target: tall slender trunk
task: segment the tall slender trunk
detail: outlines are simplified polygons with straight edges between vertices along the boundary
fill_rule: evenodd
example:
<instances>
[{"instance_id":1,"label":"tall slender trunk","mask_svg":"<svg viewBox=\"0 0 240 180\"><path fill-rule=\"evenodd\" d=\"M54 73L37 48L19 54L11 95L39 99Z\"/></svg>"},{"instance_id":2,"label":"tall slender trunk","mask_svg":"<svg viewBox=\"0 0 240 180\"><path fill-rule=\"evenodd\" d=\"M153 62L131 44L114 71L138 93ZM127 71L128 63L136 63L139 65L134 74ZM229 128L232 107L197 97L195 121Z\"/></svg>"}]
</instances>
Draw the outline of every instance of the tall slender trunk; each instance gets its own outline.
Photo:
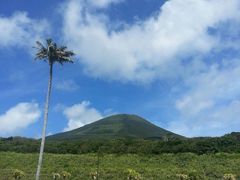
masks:
<instances>
[{"instance_id":1,"label":"tall slender trunk","mask_svg":"<svg viewBox=\"0 0 240 180\"><path fill-rule=\"evenodd\" d=\"M44 147L45 143L46 131L48 116L49 106L50 97L51 93L52 79L53 64L51 63L49 64L50 66L49 78L48 85L48 89L46 99L45 106L44 117L44 121L43 125L42 134L41 144L39 158L37 169L36 176L36 180L39 180L40 179L40 175L41 169L43 158Z\"/></svg>"}]
</instances>

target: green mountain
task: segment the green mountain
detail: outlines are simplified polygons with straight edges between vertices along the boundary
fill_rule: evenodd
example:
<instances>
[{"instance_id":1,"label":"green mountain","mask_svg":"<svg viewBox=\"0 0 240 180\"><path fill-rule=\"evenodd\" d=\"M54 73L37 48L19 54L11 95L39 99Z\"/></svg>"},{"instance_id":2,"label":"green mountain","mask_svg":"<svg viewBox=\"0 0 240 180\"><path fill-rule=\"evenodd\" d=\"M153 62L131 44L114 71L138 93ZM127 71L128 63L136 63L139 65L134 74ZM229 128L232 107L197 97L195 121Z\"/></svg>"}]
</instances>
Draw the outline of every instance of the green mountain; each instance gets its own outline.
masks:
<instances>
[{"instance_id":1,"label":"green mountain","mask_svg":"<svg viewBox=\"0 0 240 180\"><path fill-rule=\"evenodd\" d=\"M128 137L132 138L151 139L171 139L182 138L182 136L173 133L157 126L140 117L136 115L119 114L108 117L102 119L74 130L53 135L47 137L48 140L67 140L95 138L123 138Z\"/></svg>"}]
</instances>

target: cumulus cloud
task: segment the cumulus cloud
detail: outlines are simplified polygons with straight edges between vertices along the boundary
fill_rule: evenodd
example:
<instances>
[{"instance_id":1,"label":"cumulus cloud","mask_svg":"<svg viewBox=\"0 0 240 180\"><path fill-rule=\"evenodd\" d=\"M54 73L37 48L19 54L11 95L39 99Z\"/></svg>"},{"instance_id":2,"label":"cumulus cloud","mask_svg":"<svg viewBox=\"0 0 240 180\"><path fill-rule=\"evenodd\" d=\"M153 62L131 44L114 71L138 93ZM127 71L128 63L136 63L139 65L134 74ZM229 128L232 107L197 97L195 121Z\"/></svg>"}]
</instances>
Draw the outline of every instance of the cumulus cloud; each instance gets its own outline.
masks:
<instances>
[{"instance_id":1,"label":"cumulus cloud","mask_svg":"<svg viewBox=\"0 0 240 180\"><path fill-rule=\"evenodd\" d=\"M75 104L75 105L65 108L65 111L64 109L63 113L66 117L68 119L68 123L66 129L65 127L64 131L68 131L73 129L78 128L87 124L91 123L100 119L103 117L101 113L97 110L94 108L89 105L91 105L89 101L84 101L79 104Z\"/></svg>"},{"instance_id":2,"label":"cumulus cloud","mask_svg":"<svg viewBox=\"0 0 240 180\"><path fill-rule=\"evenodd\" d=\"M189 136L208 135L222 135L231 131L239 131L240 123L239 117L240 113L240 81L237 79L240 75L240 60L226 60L221 64L216 64L212 65L209 69L196 76L190 77L185 82L189 89L176 101L176 107L180 114L180 121L175 121L170 123L170 129L176 132L184 134Z\"/></svg>"},{"instance_id":3,"label":"cumulus cloud","mask_svg":"<svg viewBox=\"0 0 240 180\"><path fill-rule=\"evenodd\" d=\"M23 102L25 103L20 103L6 111L4 114L0 115L0 135L3 136L12 135L14 134L15 135L21 130L36 122L40 117L41 113L39 109L39 105L36 103L31 103Z\"/></svg>"},{"instance_id":4,"label":"cumulus cloud","mask_svg":"<svg viewBox=\"0 0 240 180\"><path fill-rule=\"evenodd\" d=\"M42 39L43 36L48 33L49 27L49 25L46 20L36 20L29 18L26 12L17 12L12 15L12 16L8 17L4 16L0 16L0 47L18 46L22 46L30 48L32 48L32 46L35 42L37 40Z\"/></svg>"},{"instance_id":5,"label":"cumulus cloud","mask_svg":"<svg viewBox=\"0 0 240 180\"><path fill-rule=\"evenodd\" d=\"M155 15L143 21L140 20L133 24L122 24L120 29L115 27L104 14L92 14L85 8L86 4L82 1L72 0L67 4L64 14L64 24L63 31L67 45L76 51L80 56L81 62L84 65L86 73L91 76L114 80L148 82L158 78L174 77L179 76L179 70L185 59L198 54L208 53L219 44L220 39L209 32L209 28L217 28L219 24L229 21L234 21L240 16L239 11L240 4L238 0L203 0L199 1L193 0L171 0L166 2Z\"/></svg>"}]
</instances>

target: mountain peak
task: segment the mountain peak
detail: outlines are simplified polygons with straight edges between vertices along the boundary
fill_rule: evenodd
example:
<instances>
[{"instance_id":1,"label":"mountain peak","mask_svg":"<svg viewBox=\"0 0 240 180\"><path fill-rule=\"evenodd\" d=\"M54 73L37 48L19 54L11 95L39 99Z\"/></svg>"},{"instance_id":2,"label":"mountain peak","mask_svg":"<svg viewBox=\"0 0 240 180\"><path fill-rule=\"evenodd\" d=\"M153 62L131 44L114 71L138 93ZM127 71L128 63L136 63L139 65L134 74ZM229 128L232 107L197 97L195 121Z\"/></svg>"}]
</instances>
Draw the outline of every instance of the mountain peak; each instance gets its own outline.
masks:
<instances>
[{"instance_id":1,"label":"mountain peak","mask_svg":"<svg viewBox=\"0 0 240 180\"><path fill-rule=\"evenodd\" d=\"M137 115L133 114L117 114L99 120L90 124L84 126L70 131L61 133L54 135L48 137L48 139L57 139L61 140L72 139L105 138L123 138L127 137L136 138L155 138L159 139L172 138L180 138L181 136L173 133L157 126L153 124L141 117Z\"/></svg>"}]
</instances>

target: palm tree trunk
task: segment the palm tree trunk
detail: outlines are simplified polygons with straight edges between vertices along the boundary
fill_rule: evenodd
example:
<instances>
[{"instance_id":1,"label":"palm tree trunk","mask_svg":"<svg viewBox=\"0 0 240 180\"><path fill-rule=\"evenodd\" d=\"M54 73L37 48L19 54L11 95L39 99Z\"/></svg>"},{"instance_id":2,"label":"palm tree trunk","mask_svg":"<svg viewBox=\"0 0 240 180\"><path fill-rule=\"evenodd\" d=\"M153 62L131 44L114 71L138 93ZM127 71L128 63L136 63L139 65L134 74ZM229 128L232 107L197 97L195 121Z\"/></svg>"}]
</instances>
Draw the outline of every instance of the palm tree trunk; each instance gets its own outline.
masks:
<instances>
[{"instance_id":1,"label":"palm tree trunk","mask_svg":"<svg viewBox=\"0 0 240 180\"><path fill-rule=\"evenodd\" d=\"M42 167L43 155L45 142L46 132L47 122L48 118L49 104L51 92L52 80L52 76L53 64L51 63L52 64L48 64L50 65L49 80L48 85L48 89L46 98L45 107L44 118L44 122L42 131L42 135L40 151L38 164L37 169L36 176L36 180L39 180L40 179L41 165Z\"/></svg>"}]
</instances>

